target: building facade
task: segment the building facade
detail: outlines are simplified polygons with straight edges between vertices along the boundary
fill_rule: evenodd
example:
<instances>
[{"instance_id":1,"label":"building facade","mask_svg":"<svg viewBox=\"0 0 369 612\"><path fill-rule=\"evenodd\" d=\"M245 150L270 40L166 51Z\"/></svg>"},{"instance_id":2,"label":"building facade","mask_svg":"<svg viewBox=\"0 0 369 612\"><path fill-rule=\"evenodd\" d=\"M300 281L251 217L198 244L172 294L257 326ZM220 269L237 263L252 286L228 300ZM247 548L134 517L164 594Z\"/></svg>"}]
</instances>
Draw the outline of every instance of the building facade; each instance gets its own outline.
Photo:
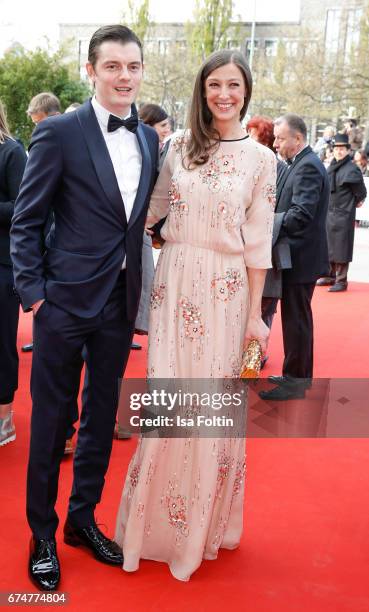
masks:
<instances>
[{"instance_id":1,"label":"building facade","mask_svg":"<svg viewBox=\"0 0 369 612\"><path fill-rule=\"evenodd\" d=\"M303 40L316 47L321 52L323 47L325 61L332 63L335 57L345 58L359 42L360 32L360 22L367 5L367 0L301 0L300 18L294 21L274 22L257 22L255 26L255 37L252 44L251 35L252 23L239 23L229 28L227 45L231 48L239 48L249 60L253 44L253 72L256 79L261 78L273 80L274 61L281 43L283 43L285 53L291 58L297 56ZM150 25L145 39L144 50L147 54L167 55L175 48L186 54L187 41L186 25L182 23L159 23ZM92 33L103 24L65 24L60 24L60 42L67 46L69 53L69 59L77 62L81 77L86 78L85 66L87 59L88 43ZM306 117L313 140L322 127L319 116ZM341 115L353 116L357 115L355 107L341 108ZM338 125L340 114L336 112L330 119ZM282 104L281 113L285 110ZM367 118L361 117L362 121Z\"/></svg>"}]
</instances>

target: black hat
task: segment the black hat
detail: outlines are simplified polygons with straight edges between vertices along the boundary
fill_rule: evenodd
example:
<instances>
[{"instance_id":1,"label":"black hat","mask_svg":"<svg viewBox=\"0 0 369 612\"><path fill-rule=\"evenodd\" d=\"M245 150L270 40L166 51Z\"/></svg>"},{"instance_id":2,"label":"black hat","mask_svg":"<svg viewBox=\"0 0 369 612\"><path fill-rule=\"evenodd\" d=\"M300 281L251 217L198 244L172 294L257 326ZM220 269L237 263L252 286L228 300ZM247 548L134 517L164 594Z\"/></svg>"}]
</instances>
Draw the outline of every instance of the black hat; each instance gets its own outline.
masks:
<instances>
[{"instance_id":1,"label":"black hat","mask_svg":"<svg viewBox=\"0 0 369 612\"><path fill-rule=\"evenodd\" d=\"M351 146L349 142L349 139L347 134L343 134L337 133L334 137L332 142L333 146L341 146L349 148L351 148Z\"/></svg>"}]
</instances>

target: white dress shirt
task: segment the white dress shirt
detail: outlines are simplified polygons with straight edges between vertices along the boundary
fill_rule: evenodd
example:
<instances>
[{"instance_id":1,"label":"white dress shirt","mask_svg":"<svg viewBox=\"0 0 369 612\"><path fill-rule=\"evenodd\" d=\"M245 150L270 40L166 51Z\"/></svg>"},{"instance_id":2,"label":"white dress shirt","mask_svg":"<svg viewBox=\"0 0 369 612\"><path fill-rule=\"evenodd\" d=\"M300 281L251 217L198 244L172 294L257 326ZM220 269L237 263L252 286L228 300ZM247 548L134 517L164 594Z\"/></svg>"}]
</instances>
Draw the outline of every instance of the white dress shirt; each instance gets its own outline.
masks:
<instances>
[{"instance_id":1,"label":"white dress shirt","mask_svg":"<svg viewBox=\"0 0 369 612\"><path fill-rule=\"evenodd\" d=\"M111 113L107 110L97 101L94 95L91 102L109 152L124 205L126 217L128 222L132 211L140 179L142 163L142 158L136 134L131 132L123 126L112 132L107 131L108 120ZM122 267L126 268L126 260L125 258ZM131 113L123 118L127 119Z\"/></svg>"}]
</instances>

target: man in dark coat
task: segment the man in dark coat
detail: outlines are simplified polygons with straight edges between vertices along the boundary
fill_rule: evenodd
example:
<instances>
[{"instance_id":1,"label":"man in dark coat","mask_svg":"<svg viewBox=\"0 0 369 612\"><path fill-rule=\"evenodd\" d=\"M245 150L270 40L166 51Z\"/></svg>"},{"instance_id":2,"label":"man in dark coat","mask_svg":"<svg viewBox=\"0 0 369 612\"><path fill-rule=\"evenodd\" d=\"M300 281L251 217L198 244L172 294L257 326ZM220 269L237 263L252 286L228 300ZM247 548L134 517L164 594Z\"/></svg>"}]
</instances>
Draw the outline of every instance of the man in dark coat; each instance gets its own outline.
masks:
<instances>
[{"instance_id":1,"label":"man in dark coat","mask_svg":"<svg viewBox=\"0 0 369 612\"><path fill-rule=\"evenodd\" d=\"M301 117L293 114L288 114L276 120L274 130L275 140L274 145L277 151L287 162L283 172L278 175L276 213L284 213L279 234L279 241L287 238L291 257L291 268L282 270L282 287L281 310L284 350L285 355L282 376L273 376L268 379L279 386L269 391L260 392L262 399L281 400L303 397L313 375L313 321L311 303L316 281L329 268L326 231L325 227L329 195L329 185L327 173L322 163L306 142L307 133L306 126Z\"/></svg>"},{"instance_id":2,"label":"man in dark coat","mask_svg":"<svg viewBox=\"0 0 369 612\"><path fill-rule=\"evenodd\" d=\"M362 173L351 159L349 137L345 134L336 134L333 151L334 157L328 169L330 184L330 197L327 220L327 228L330 268L329 276L321 278L316 282L318 286L331 285L329 292L339 292L347 290L347 276L349 264L352 260L353 252L356 208L361 205L367 194Z\"/></svg>"}]
</instances>

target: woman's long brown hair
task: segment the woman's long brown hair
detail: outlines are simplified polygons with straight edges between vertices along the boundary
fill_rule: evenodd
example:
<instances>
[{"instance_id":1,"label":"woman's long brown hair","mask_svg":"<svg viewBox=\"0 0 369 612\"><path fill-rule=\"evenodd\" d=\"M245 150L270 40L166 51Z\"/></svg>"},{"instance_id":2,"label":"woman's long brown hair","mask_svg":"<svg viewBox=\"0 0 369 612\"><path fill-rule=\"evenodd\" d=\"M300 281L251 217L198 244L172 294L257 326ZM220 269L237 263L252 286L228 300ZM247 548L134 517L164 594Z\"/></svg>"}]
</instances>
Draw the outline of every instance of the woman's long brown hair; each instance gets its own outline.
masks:
<instances>
[{"instance_id":1,"label":"woman's long brown hair","mask_svg":"<svg viewBox=\"0 0 369 612\"><path fill-rule=\"evenodd\" d=\"M0 99L0 144L4 143L6 138L11 138L11 136L7 122L5 109Z\"/></svg>"},{"instance_id":2,"label":"woman's long brown hair","mask_svg":"<svg viewBox=\"0 0 369 612\"><path fill-rule=\"evenodd\" d=\"M244 118L249 104L252 92L252 77L250 69L243 55L239 51L224 49L215 52L203 63L196 78L188 119L187 126L189 132L184 153L183 165L188 169L205 164L208 160L210 155L219 146L220 134L211 124L212 120L212 115L208 107L205 95L205 81L212 72L222 66L232 63L238 67L243 75L245 87L245 97L244 104L240 113L240 121Z\"/></svg>"}]
</instances>

